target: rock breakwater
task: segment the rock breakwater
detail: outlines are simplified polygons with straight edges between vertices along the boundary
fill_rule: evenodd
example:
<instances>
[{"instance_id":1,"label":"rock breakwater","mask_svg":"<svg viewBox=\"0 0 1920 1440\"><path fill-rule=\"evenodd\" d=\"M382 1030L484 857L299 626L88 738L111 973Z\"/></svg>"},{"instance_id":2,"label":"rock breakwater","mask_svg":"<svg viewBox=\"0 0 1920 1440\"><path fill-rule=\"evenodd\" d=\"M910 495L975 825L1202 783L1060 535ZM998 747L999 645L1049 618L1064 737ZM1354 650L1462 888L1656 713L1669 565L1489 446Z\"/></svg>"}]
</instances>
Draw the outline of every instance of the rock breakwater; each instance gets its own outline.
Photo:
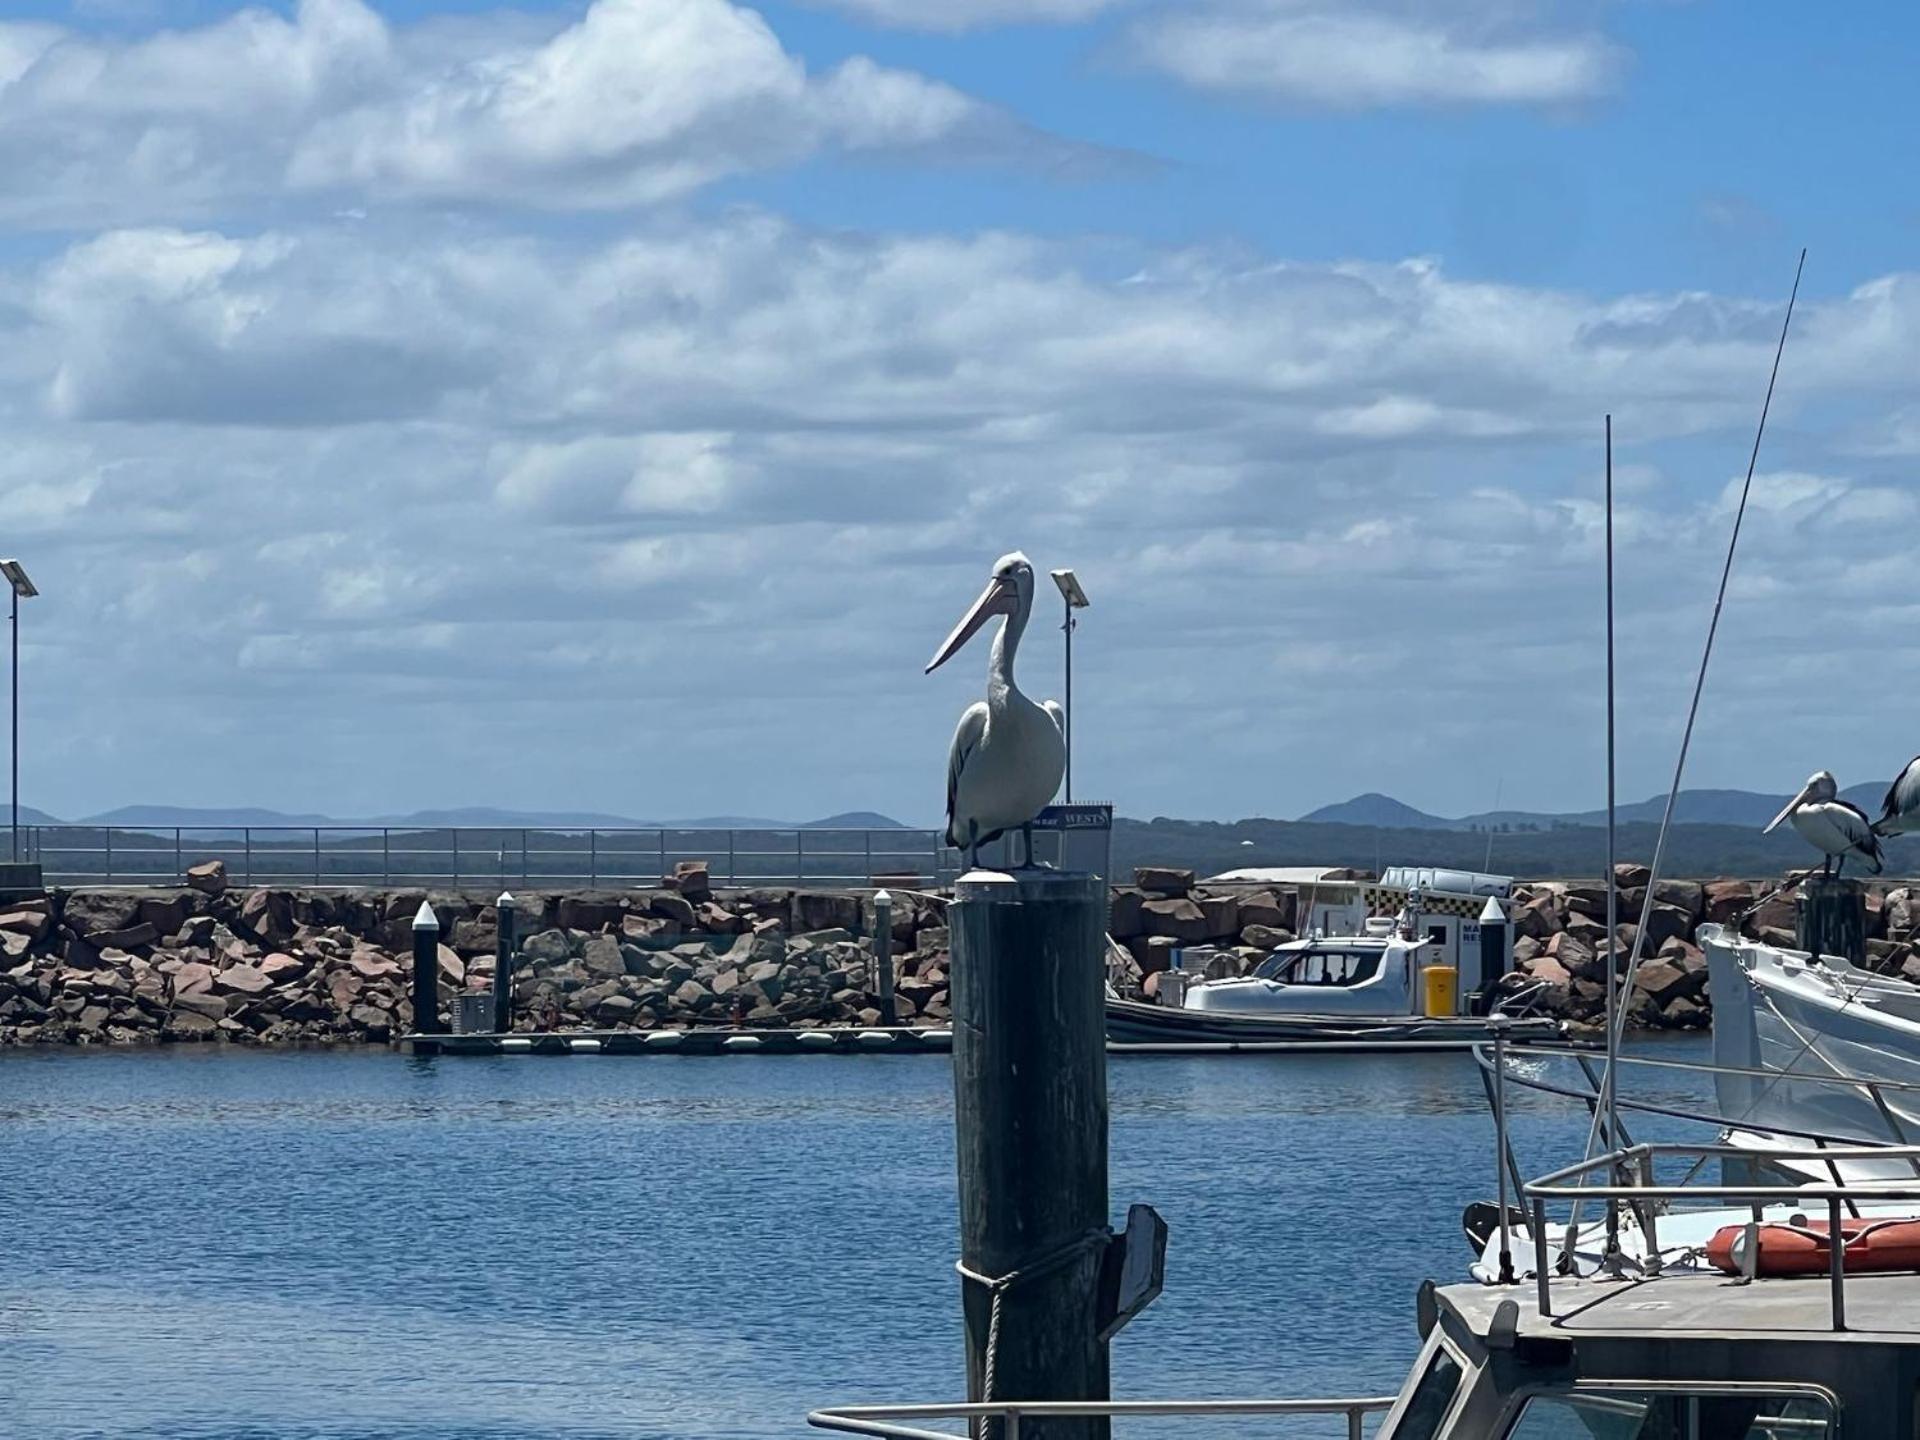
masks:
<instances>
[{"instance_id":1,"label":"rock breakwater","mask_svg":"<svg viewBox=\"0 0 1920 1440\"><path fill-rule=\"evenodd\" d=\"M499 919L492 898L418 890L347 892L270 888L233 892L214 869L183 890L78 890L0 905L0 1044L384 1043L411 1030L412 921L424 900L440 920L439 990L443 1019L458 992L492 987ZM688 869L657 890L520 894L513 992L516 1028L875 1024L880 1020L871 947L872 906L856 895L808 890L712 891L702 870ZM898 1023L943 1023L947 1014L945 908L932 899L897 894L892 917Z\"/></svg>"},{"instance_id":2,"label":"rock breakwater","mask_svg":"<svg viewBox=\"0 0 1920 1440\"><path fill-rule=\"evenodd\" d=\"M1711 999L1697 930L1708 922L1739 927L1749 936L1781 947L1794 945L1794 900L1771 882L1731 879L1658 881L1643 943L1637 929L1651 874L1645 866L1624 864L1616 868L1619 926L1608 934L1604 880L1517 883L1508 909L1515 927L1514 970L1500 982L1504 995L1530 992L1537 1007L1582 1026L1595 1024L1604 1013L1606 966L1621 974L1636 952L1640 958L1627 1008L1629 1024L1648 1029L1705 1029L1711 1022ZM1244 974L1276 945L1293 940L1300 908L1299 891L1289 886L1205 885L1191 871L1142 866L1132 884L1113 891L1110 931L1133 959L1132 982L1151 994L1154 975L1169 965L1174 948L1207 945L1215 952L1206 969L1210 976ZM1920 890L1882 881L1866 887L1869 967L1920 982ZM1328 872L1325 879L1362 878L1359 872Z\"/></svg>"}]
</instances>

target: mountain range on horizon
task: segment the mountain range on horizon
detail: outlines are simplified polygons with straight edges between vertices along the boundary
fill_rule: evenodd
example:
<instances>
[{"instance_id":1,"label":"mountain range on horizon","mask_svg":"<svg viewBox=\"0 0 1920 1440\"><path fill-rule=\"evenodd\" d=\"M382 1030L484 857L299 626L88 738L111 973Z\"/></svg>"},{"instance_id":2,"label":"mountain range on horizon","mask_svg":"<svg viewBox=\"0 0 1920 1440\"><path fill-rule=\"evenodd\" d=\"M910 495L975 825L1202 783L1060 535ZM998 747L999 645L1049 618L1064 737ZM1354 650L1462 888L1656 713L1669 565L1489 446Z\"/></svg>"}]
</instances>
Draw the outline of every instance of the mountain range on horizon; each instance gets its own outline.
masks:
<instances>
[{"instance_id":1,"label":"mountain range on horizon","mask_svg":"<svg viewBox=\"0 0 1920 1440\"><path fill-rule=\"evenodd\" d=\"M1596 828L1606 825L1605 809L1564 812L1549 812L1503 809L1456 817L1435 816L1379 792L1369 792L1341 802L1324 806L1299 817L1300 823L1325 823L1408 830L1452 830ZM1787 792L1774 794L1733 789L1682 789L1675 800L1674 823L1762 828L1783 808L1792 795ZM1665 810L1666 795L1660 794L1644 800L1616 805L1618 823L1659 823ZM1870 781L1843 789L1839 795L1873 817L1879 816L1887 785Z\"/></svg>"},{"instance_id":2,"label":"mountain range on horizon","mask_svg":"<svg viewBox=\"0 0 1920 1440\"><path fill-rule=\"evenodd\" d=\"M187 807L160 805L129 805L67 821L31 807L20 806L20 823L49 826L72 825L135 829L167 828L316 827L432 829L459 828L484 829L584 829L753 830L902 829L911 827L876 811L850 811L804 822L743 815L722 815L682 819L640 820L600 812L519 811L486 807L457 807L369 817L338 817L315 813L291 813L256 807Z\"/></svg>"},{"instance_id":3,"label":"mountain range on horizon","mask_svg":"<svg viewBox=\"0 0 1920 1440\"><path fill-rule=\"evenodd\" d=\"M66 820L25 804L20 807L21 824L148 828L326 827L363 828L790 830L919 828L880 812L858 810L802 821L756 815L724 814L684 818L640 819L604 812L555 810L523 811L490 807L456 807L359 817L242 806L192 807L138 803ZM1389 830L1474 832L1597 828L1605 825L1604 809L1559 812L1503 809L1452 817L1429 813L1386 794L1369 792L1301 814L1294 823L1340 825ZM1675 823L1761 828L1785 805L1789 794L1703 788L1681 790L1675 805ZM1617 806L1620 824L1658 823L1665 807L1665 794ZM1841 791L1842 797L1877 817L1885 785L1867 782Z\"/></svg>"}]
</instances>

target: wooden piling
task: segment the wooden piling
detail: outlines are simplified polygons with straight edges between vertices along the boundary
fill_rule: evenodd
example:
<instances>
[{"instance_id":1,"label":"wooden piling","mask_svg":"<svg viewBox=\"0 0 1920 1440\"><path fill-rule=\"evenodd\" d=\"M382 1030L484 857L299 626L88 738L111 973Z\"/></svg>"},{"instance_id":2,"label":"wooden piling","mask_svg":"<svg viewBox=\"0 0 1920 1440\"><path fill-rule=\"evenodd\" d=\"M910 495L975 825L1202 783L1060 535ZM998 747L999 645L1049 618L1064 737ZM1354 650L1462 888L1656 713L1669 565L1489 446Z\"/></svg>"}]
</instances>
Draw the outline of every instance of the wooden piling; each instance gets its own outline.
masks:
<instances>
[{"instance_id":1,"label":"wooden piling","mask_svg":"<svg viewBox=\"0 0 1920 1440\"><path fill-rule=\"evenodd\" d=\"M894 994L894 977L891 896L885 889L879 889L873 897L874 919L871 946L875 971L875 987L882 1026L890 1027L896 1024L896 1004Z\"/></svg>"},{"instance_id":2,"label":"wooden piling","mask_svg":"<svg viewBox=\"0 0 1920 1440\"><path fill-rule=\"evenodd\" d=\"M1864 889L1858 880L1812 876L1802 883L1797 908L1797 947L1815 954L1839 955L1856 964L1864 964L1866 953L1866 919Z\"/></svg>"},{"instance_id":3,"label":"wooden piling","mask_svg":"<svg viewBox=\"0 0 1920 1440\"><path fill-rule=\"evenodd\" d=\"M496 1033L506 1033L512 1029L511 1009L512 999L513 960L516 952L517 902L510 892L503 892L496 901L496 960L493 995L493 1027Z\"/></svg>"},{"instance_id":4,"label":"wooden piling","mask_svg":"<svg viewBox=\"0 0 1920 1440\"><path fill-rule=\"evenodd\" d=\"M439 1015L438 986L438 948L440 932L439 922L429 903L423 901L412 923L413 957L413 975L412 998L414 1032L418 1034L445 1034Z\"/></svg>"},{"instance_id":5,"label":"wooden piling","mask_svg":"<svg viewBox=\"0 0 1920 1440\"><path fill-rule=\"evenodd\" d=\"M1095 875L1037 870L1005 874L975 872L958 880L950 912L956 1140L969 1392L975 1401L1109 1399L1108 1347L1099 1337L1098 1291L1108 1210L1103 937L1106 912L1105 886ZM1025 1440L1106 1440L1111 1427L1105 1418L1028 1417L1018 1427ZM995 1334L993 1280L1018 1277L999 1288L1000 1320ZM989 1440L1003 1440L1004 1426L995 1420L982 1427Z\"/></svg>"}]
</instances>

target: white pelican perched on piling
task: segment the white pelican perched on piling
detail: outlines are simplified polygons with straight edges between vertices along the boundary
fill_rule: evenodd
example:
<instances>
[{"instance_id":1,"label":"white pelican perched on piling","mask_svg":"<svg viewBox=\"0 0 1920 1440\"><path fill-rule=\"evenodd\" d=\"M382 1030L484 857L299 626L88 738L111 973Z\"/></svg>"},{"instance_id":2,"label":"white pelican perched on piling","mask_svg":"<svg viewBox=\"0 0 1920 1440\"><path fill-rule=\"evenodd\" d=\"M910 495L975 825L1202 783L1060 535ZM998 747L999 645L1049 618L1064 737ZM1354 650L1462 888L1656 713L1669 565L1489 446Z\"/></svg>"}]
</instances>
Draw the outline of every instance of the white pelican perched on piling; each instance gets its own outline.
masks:
<instances>
[{"instance_id":1,"label":"white pelican perched on piling","mask_svg":"<svg viewBox=\"0 0 1920 1440\"><path fill-rule=\"evenodd\" d=\"M1013 677L1014 657L1032 608L1034 571L1025 554L1016 551L997 560L986 588L925 667L928 674L951 658L993 615L1005 617L991 649L986 697L963 712L950 748L947 776L947 842L965 851L970 869L976 867L978 846L1016 828L1023 831L1026 867L1033 865L1031 822L1056 794L1066 766L1061 707L1055 702L1036 703L1020 691Z\"/></svg>"},{"instance_id":2,"label":"white pelican perched on piling","mask_svg":"<svg viewBox=\"0 0 1920 1440\"><path fill-rule=\"evenodd\" d=\"M1797 833L1828 857L1824 870L1835 875L1834 861L1842 870L1848 856L1860 858L1876 875L1883 870L1883 859L1875 829L1865 812L1850 803L1837 798L1837 784L1831 772L1822 770L1811 776L1802 789L1764 829L1768 834L1784 820L1790 820Z\"/></svg>"},{"instance_id":3,"label":"white pelican perched on piling","mask_svg":"<svg viewBox=\"0 0 1920 1440\"><path fill-rule=\"evenodd\" d=\"M1920 829L1920 755L1910 761L1890 786L1883 803L1883 815L1872 825L1876 835L1892 836Z\"/></svg>"}]
</instances>

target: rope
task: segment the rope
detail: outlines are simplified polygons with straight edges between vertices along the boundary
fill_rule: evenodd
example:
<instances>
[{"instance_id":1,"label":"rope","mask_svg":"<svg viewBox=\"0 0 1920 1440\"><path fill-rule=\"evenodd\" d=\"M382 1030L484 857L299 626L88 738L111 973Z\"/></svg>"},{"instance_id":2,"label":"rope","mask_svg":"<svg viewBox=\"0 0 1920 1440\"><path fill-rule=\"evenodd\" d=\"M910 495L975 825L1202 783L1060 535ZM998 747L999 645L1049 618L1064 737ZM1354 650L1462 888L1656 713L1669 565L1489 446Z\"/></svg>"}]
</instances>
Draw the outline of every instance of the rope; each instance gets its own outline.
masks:
<instances>
[{"instance_id":1,"label":"rope","mask_svg":"<svg viewBox=\"0 0 1920 1440\"><path fill-rule=\"evenodd\" d=\"M1084 1252L1106 1244L1112 1236L1111 1228L1103 1225L1086 1231L1025 1264L996 1277L971 1270L961 1261L955 1261L955 1268L964 1280L980 1285L988 1291L990 1302L988 1333L983 1362L981 1403L992 1403L995 1395L997 1352L1001 1323L1003 1296L1018 1285L1054 1271L1075 1260ZM974 1434L979 1434L985 1417L977 1417Z\"/></svg>"}]
</instances>

